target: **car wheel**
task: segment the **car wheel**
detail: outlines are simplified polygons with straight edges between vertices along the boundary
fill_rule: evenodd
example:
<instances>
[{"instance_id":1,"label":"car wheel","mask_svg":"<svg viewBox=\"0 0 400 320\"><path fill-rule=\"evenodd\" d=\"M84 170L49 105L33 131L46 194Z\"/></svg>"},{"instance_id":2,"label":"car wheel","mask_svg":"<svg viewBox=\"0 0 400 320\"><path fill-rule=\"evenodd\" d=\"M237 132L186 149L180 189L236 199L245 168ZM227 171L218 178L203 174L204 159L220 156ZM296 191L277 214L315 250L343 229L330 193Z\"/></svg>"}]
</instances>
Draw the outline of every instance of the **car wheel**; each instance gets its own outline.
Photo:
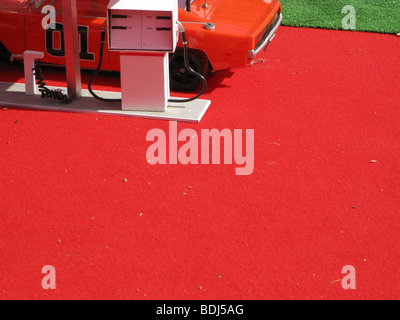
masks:
<instances>
[{"instance_id":1,"label":"car wheel","mask_svg":"<svg viewBox=\"0 0 400 320\"><path fill-rule=\"evenodd\" d=\"M169 66L170 80L170 87L172 91L190 92L195 91L202 82L200 78L189 72L185 66L184 59L184 54L183 49L177 49L170 60ZM207 58L204 53L188 50L188 59L190 67L195 71L203 76L207 75L208 69L208 62Z\"/></svg>"},{"instance_id":2,"label":"car wheel","mask_svg":"<svg viewBox=\"0 0 400 320\"><path fill-rule=\"evenodd\" d=\"M0 43L0 58L4 57L5 58L9 59L11 55L11 54L1 42Z\"/></svg>"}]
</instances>

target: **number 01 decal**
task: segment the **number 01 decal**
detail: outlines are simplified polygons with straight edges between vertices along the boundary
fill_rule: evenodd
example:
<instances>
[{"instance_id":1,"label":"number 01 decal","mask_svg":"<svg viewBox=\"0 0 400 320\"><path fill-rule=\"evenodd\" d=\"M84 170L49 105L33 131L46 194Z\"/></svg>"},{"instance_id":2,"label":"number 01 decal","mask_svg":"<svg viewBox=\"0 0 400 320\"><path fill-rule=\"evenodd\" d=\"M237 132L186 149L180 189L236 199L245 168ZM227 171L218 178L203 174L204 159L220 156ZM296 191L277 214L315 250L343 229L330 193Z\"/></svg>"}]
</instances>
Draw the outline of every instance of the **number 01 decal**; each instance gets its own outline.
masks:
<instances>
[{"instance_id":1,"label":"number 01 decal","mask_svg":"<svg viewBox=\"0 0 400 320\"><path fill-rule=\"evenodd\" d=\"M46 52L52 56L61 57L65 56L64 36L63 29L63 24L59 23L56 23L56 27L53 29L46 29ZM78 33L80 36L80 48L81 46L80 55L80 59L94 61L94 54L88 52L88 26L78 26ZM55 48L54 37L54 33L60 33L60 43L59 48Z\"/></svg>"}]
</instances>

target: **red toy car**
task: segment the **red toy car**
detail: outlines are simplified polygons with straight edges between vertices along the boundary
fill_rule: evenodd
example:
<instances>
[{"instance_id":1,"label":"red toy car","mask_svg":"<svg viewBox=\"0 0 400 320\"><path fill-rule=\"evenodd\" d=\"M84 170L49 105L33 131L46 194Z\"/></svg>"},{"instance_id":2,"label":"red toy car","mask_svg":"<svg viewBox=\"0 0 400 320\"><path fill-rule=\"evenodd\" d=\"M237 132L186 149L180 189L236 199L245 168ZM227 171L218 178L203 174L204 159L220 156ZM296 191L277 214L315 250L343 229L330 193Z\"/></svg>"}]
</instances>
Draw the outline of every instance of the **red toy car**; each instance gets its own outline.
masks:
<instances>
[{"instance_id":1,"label":"red toy car","mask_svg":"<svg viewBox=\"0 0 400 320\"><path fill-rule=\"evenodd\" d=\"M230 0L178 0L179 12L179 20L185 27L188 43L190 67L204 76L210 71L246 66L250 64L256 59L258 52L267 47L274 35L282 20L281 6L279 1L267 0L244 0L240 1ZM0 0L0 51L6 54L20 55L26 50L46 52L42 62L47 64L64 65L63 21L61 14L61 0ZM77 0L79 33L81 45L81 67L87 69L95 69L98 63L100 34L103 23L106 19L108 0ZM172 90L181 91L194 91L201 81L187 71L184 64L182 45L179 41L177 50L170 59L170 82ZM109 51L105 48L102 70L119 71L119 53ZM46 5L53 5L57 11L55 28L44 29L41 24L47 13L42 13L42 8Z\"/></svg>"}]
</instances>

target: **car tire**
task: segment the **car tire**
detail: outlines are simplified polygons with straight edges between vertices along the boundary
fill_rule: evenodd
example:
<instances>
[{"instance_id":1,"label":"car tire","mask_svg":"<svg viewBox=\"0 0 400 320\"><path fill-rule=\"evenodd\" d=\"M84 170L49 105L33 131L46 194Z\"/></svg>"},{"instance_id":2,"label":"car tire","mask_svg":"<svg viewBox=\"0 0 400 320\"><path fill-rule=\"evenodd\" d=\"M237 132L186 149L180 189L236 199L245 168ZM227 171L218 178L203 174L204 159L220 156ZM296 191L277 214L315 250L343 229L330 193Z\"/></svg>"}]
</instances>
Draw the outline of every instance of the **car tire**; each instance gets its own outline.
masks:
<instances>
[{"instance_id":1,"label":"car tire","mask_svg":"<svg viewBox=\"0 0 400 320\"><path fill-rule=\"evenodd\" d=\"M9 59L11 55L11 54L1 42L0 43L0 58L4 58Z\"/></svg>"},{"instance_id":2,"label":"car tire","mask_svg":"<svg viewBox=\"0 0 400 320\"><path fill-rule=\"evenodd\" d=\"M202 80L193 74L189 72L185 66L184 59L184 53L182 48L178 48L172 56L170 60L169 66L170 80L170 89L174 91L185 92L192 92L196 90L202 82ZM190 67L195 71L200 74L204 77L208 72L208 60L204 53L192 50L188 50L188 59Z\"/></svg>"}]
</instances>

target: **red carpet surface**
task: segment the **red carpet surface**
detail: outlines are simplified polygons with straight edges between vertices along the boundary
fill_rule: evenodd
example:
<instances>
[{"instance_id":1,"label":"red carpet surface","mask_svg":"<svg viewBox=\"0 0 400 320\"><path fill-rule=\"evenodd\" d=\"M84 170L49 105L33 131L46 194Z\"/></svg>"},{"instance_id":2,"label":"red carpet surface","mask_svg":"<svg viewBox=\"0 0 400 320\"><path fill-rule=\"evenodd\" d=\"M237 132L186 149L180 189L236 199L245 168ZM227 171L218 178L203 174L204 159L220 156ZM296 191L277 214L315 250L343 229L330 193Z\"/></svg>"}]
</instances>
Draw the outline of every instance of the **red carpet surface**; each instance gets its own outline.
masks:
<instances>
[{"instance_id":1,"label":"red carpet surface","mask_svg":"<svg viewBox=\"0 0 400 320\"><path fill-rule=\"evenodd\" d=\"M235 175L236 164L152 165L147 162L146 151L153 142L145 140L148 130L159 128L168 133L168 122L107 115L66 113L10 108L0 108L0 185L0 299L336 299L400 299L399 221L400 91L400 38L391 35L281 27L267 52L263 53L266 63L242 69L218 72L208 78L209 87L203 97L213 102L200 123L178 123L178 132L189 127L200 135L201 129L254 129L254 172L246 176ZM23 82L23 66L0 61L0 81ZM56 290L43 290L41 269L47 265L55 266L56 274ZM119 90L119 75L105 73L96 82L96 89ZM356 289L342 288L342 268L347 265L355 266ZM49 85L66 86L62 69L44 69ZM90 72L83 72L83 87L87 88Z\"/></svg>"}]
</instances>

